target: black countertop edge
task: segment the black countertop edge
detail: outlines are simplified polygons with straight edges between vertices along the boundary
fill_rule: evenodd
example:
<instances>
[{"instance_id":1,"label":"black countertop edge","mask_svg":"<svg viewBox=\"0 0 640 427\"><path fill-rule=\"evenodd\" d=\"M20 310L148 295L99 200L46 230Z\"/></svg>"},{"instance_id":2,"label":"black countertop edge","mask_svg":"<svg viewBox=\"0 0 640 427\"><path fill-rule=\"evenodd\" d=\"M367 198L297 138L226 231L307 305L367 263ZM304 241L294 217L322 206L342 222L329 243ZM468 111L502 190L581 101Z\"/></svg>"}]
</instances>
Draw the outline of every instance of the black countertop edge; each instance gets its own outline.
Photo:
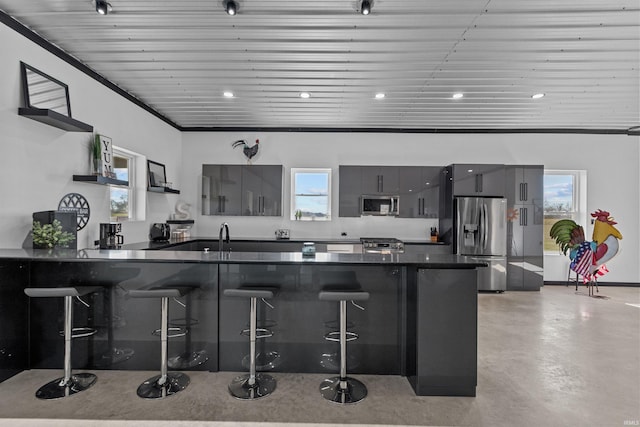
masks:
<instances>
[{"instance_id":1,"label":"black countertop edge","mask_svg":"<svg viewBox=\"0 0 640 427\"><path fill-rule=\"evenodd\" d=\"M430 255L424 254L355 254L333 253L318 253L313 257L303 257L300 252L241 252L223 253L221 257L217 251L209 252L189 251L107 250L84 249L79 251L66 249L54 251L35 249L0 249L0 258L9 259L28 260L52 262L94 262L98 261L125 262L150 262L232 264L326 265L372 265L381 266L386 265L409 266L417 268L442 269L467 269L488 266L484 262L475 260L471 258L447 254Z\"/></svg>"},{"instance_id":2,"label":"black countertop edge","mask_svg":"<svg viewBox=\"0 0 640 427\"><path fill-rule=\"evenodd\" d=\"M150 241L127 244L123 245L121 249L130 250L151 250L164 249L185 244L201 242L218 242L218 238L212 237L193 237L180 240L158 241ZM244 243L251 242L286 243L298 243L301 245L305 242L313 242L319 244L361 244L360 239L337 239L333 240L329 239L286 239L264 238L244 238L231 239L231 243L236 242ZM425 240L402 240L405 245L447 245L443 242L433 242Z\"/></svg>"}]
</instances>

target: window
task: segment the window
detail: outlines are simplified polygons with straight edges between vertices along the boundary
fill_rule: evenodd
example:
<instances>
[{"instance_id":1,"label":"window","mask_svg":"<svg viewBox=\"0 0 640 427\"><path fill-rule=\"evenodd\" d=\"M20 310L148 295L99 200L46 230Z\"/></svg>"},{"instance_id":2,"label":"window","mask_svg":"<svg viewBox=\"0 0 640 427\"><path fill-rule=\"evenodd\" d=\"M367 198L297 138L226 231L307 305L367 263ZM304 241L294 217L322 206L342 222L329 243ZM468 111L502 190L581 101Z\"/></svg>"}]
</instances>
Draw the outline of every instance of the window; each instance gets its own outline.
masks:
<instances>
[{"instance_id":1,"label":"window","mask_svg":"<svg viewBox=\"0 0 640 427\"><path fill-rule=\"evenodd\" d=\"M292 168L291 181L292 188L291 213L290 220L327 221L331 220L331 169Z\"/></svg>"},{"instance_id":2,"label":"window","mask_svg":"<svg viewBox=\"0 0 640 427\"><path fill-rule=\"evenodd\" d=\"M135 220L144 220L145 213L144 204L144 197L141 189L137 188L137 184L147 182L143 175L147 173L144 166L146 160L144 157L133 152L113 146L113 158L114 170L117 179L126 181L130 184L126 187L114 186L110 186L110 220L116 222Z\"/></svg>"},{"instance_id":3,"label":"window","mask_svg":"<svg viewBox=\"0 0 640 427\"><path fill-rule=\"evenodd\" d=\"M549 237L549 232L554 223L561 219L569 218L586 228L586 171L550 170L545 170L544 181L544 251L547 252L559 253L559 248L555 241Z\"/></svg>"}]
</instances>

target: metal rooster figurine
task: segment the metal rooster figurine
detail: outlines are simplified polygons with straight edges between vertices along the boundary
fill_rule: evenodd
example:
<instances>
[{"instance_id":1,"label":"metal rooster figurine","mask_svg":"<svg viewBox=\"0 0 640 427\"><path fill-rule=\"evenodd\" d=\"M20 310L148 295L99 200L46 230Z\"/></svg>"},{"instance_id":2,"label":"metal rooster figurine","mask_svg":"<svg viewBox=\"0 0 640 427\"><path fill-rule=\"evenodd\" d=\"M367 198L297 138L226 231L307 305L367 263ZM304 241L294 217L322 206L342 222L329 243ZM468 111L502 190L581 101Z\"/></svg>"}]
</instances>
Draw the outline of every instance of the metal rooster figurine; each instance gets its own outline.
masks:
<instances>
[{"instance_id":1,"label":"metal rooster figurine","mask_svg":"<svg viewBox=\"0 0 640 427\"><path fill-rule=\"evenodd\" d=\"M593 293L590 285L595 284L597 289L597 278L609 271L604 264L615 256L619 249L619 241L623 235L614 227L616 223L607 211L598 210L590 215L595 219L593 232L592 241L586 241L583 227L579 225L570 219L563 219L555 223L550 230L550 237L554 239L564 254L568 252L571 260L570 269L583 277L584 282L589 285L589 294Z\"/></svg>"},{"instance_id":2,"label":"metal rooster figurine","mask_svg":"<svg viewBox=\"0 0 640 427\"><path fill-rule=\"evenodd\" d=\"M245 156L246 156L249 163L250 163L251 159L257 154L259 147L259 139L256 139L256 142L254 146L250 147L248 145L245 140L238 140L232 143L232 147L235 148L239 146L243 146L243 152Z\"/></svg>"}]
</instances>

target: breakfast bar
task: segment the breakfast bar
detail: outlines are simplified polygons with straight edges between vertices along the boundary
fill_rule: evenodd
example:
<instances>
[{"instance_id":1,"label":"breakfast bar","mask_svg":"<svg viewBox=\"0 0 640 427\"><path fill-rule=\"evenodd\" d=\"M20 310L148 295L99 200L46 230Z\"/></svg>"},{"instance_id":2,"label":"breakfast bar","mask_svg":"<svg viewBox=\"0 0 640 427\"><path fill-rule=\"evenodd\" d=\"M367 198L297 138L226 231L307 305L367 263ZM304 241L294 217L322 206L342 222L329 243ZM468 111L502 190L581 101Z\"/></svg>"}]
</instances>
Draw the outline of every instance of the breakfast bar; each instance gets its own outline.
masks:
<instances>
[{"instance_id":1,"label":"breakfast bar","mask_svg":"<svg viewBox=\"0 0 640 427\"><path fill-rule=\"evenodd\" d=\"M62 324L60 302L50 298L28 299L23 292L26 287L96 286L102 290L84 299L88 306L76 304L74 326L84 323L98 331L94 336L74 340L74 369L156 370L159 363L158 339L150 333L158 327L158 301L130 298L130 292L143 289L174 287L189 288L186 298L169 299L169 326L186 330L186 335L169 340L169 370L247 371L247 338L239 333L247 326L249 303L243 299L226 296L225 290L237 288L243 284L261 282L277 289L268 305L257 299L257 327L268 328L274 335L258 342L256 362L258 371L304 373L336 372L338 345L323 338L328 331L337 328L338 305L318 299L323 276L344 273L354 277L371 298L359 304L364 310L349 305L349 329L358 334L358 339L349 343L348 372L355 374L403 375L407 378L417 395L444 395L475 396L477 373L477 305L476 268L485 264L465 257L422 253L388 254L352 254L319 252L310 257L298 252L238 252L155 250L103 250L57 251L8 249L0 251L0 281L15 325L4 325L2 339L8 341L12 357L3 365L2 380L24 369L39 368L57 369L62 365L63 349L57 332Z\"/></svg>"}]
</instances>

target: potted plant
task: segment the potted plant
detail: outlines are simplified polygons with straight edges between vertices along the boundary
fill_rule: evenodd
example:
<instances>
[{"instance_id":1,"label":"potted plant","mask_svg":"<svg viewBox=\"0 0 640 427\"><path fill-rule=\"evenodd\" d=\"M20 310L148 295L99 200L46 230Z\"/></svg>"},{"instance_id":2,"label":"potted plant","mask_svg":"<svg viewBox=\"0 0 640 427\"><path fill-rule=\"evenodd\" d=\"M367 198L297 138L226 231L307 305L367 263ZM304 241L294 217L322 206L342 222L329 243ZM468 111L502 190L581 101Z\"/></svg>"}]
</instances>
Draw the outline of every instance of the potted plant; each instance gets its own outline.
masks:
<instances>
[{"instance_id":1,"label":"potted plant","mask_svg":"<svg viewBox=\"0 0 640 427\"><path fill-rule=\"evenodd\" d=\"M93 139L93 140L90 144L90 152L92 172L93 175L102 175L102 166L101 157L102 153L100 139L100 135L96 134Z\"/></svg>"},{"instance_id":2,"label":"potted plant","mask_svg":"<svg viewBox=\"0 0 640 427\"><path fill-rule=\"evenodd\" d=\"M63 231L62 223L56 219L51 223L41 224L40 221L34 220L32 229L33 247L37 249L50 249L57 247L68 248L70 243L75 240L75 236L71 232Z\"/></svg>"}]
</instances>

